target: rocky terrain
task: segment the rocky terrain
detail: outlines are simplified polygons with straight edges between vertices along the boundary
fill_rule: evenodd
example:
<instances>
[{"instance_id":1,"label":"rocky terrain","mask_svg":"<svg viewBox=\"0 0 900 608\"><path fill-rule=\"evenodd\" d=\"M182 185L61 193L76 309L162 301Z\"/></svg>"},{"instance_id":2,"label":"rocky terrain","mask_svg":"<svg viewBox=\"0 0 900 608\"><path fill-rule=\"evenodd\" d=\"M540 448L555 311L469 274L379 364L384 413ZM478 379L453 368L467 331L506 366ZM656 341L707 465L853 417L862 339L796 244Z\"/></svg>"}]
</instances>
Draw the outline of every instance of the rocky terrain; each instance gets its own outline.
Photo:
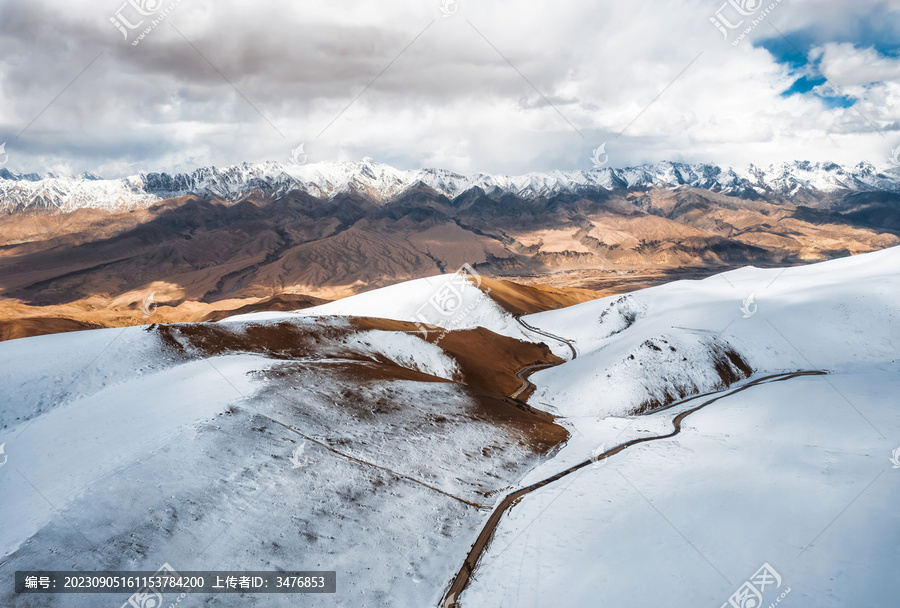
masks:
<instances>
[{"instance_id":1,"label":"rocky terrain","mask_svg":"<svg viewBox=\"0 0 900 608\"><path fill-rule=\"evenodd\" d=\"M310 165L248 164L176 175L154 173L109 181L86 175L73 178L0 173L0 324L0 336L34 335L35 319L49 319L66 328L116 326L145 322L148 305L167 321L199 321L283 296L318 303L406 280L453 271L467 262L483 275L612 293L683 277L700 277L739 266L793 265L878 250L900 243L900 180L896 171L884 173L864 163L854 167L804 163L740 170L709 165L667 163L635 168L519 176L460 175L440 170L404 171L367 160L360 162Z\"/></svg>"}]
</instances>

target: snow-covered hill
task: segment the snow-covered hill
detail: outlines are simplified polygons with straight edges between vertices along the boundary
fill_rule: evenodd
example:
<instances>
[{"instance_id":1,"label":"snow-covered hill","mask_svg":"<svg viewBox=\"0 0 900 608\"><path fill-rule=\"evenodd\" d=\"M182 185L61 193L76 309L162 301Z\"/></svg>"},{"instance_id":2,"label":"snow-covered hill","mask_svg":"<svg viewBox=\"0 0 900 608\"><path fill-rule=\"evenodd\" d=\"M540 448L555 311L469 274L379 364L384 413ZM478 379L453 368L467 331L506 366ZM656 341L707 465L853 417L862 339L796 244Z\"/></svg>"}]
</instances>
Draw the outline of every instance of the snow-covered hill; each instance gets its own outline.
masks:
<instances>
[{"instance_id":1,"label":"snow-covered hill","mask_svg":"<svg viewBox=\"0 0 900 608\"><path fill-rule=\"evenodd\" d=\"M553 604L565 608L595 605L722 605L766 561L776 569L800 606L887 605L899 592L896 576L899 489L888 460L900 431L896 397L900 367L900 247L804 267L738 270L697 281L684 281L524 317L522 325L468 277L448 275L404 283L297 313L266 313L235 317L219 323L111 329L14 340L0 344L1 445L0 540L4 553L0 573L36 568L151 570L166 562L179 569L336 568L341 596L303 598L309 606L436 606L493 506L510 487L522 488L590 458L599 447L669 433L673 416L693 402L635 417L678 397L742 384L744 375L803 369L824 369L829 375L775 382L733 395L687 418L680 436L637 445L525 496L507 512L460 603L464 608ZM554 411L572 434L563 448L544 459L523 437L514 417L491 419L492 407L517 409L501 398L484 405L458 379L459 365L431 338L423 341L415 330L364 330L347 316L379 317L450 329L479 327L550 345L568 361L530 376L538 388L528 403ZM216 597L222 606L288 606L296 597ZM93 596L54 595L40 606L95 606ZM39 605L6 590L0 592L3 606ZM564 343L551 336L573 341L577 358Z\"/></svg>"},{"instance_id":2,"label":"snow-covered hill","mask_svg":"<svg viewBox=\"0 0 900 608\"><path fill-rule=\"evenodd\" d=\"M900 385L900 249L891 249L788 270L745 268L697 281L683 281L523 317L525 324L574 342L578 357L530 376L538 388L528 403L554 412L571 432L570 440L558 455L534 469L510 490L527 487L622 443L671 433L673 418L702 400L677 401L682 397L744 386L748 380L783 371L822 370L828 374L770 383L726 397L687 419L679 437L641 444L565 477L527 496L506 512L469 588L457 599L465 608L552 604L565 608L603 604L653 606L740 605L745 582L766 562L782 579L776 589L763 589L764 606L793 594L792 603L836 608L848 605L888 605L900 590L891 569L898 556L895 542L900 520L889 506L900 498L889 460L900 432L900 413L895 396ZM331 315L374 315L412 322L457 280L447 274L369 292L296 314L327 319ZM445 318L446 326L482 326L567 350L563 343L527 330L473 285L462 285L460 309L469 315ZM674 400L673 409L653 411Z\"/></svg>"},{"instance_id":3,"label":"snow-covered hill","mask_svg":"<svg viewBox=\"0 0 900 608\"><path fill-rule=\"evenodd\" d=\"M373 317L414 323L431 342L438 341L443 330L463 330L482 327L502 335L526 341L534 341L537 335L524 329L511 314L502 308L474 283L478 279L468 279L464 273L455 273L418 279L370 291L292 313L274 312L253 313L226 318L224 322L254 322L310 317ZM569 351L566 347L552 341L548 345L555 354L565 357Z\"/></svg>"},{"instance_id":4,"label":"snow-covered hill","mask_svg":"<svg viewBox=\"0 0 900 608\"><path fill-rule=\"evenodd\" d=\"M438 604L448 564L468 546L467 530L477 526L500 489L511 484L537 462L539 455L512 418L493 421L480 400L450 380L458 375L455 360L414 333L357 330L340 318L293 318L288 324L232 323L117 328L13 340L0 344L0 428L0 553L0 575L10 581L14 571L34 568L152 570L167 562L182 569L278 569L337 570L340 595L303 596L304 606L426 606ZM91 595L16 596L10 586L0 590L0 605L7 607L49 606L66 608L122 605L128 594L101 598ZM224 606L296 606L297 596L282 594L194 599ZM165 594L163 607L176 601L176 595ZM557 440L565 436L554 424Z\"/></svg>"},{"instance_id":5,"label":"snow-covered hill","mask_svg":"<svg viewBox=\"0 0 900 608\"><path fill-rule=\"evenodd\" d=\"M900 167L882 172L866 161L851 167L834 164L798 161L761 168L753 165L738 169L711 164L690 164L669 162L619 169L606 167L588 171L556 171L515 176L491 175L483 173L464 175L440 169L402 170L368 159L358 162L328 162L304 165L270 162L254 164L245 163L221 169L206 166L188 174L147 173L115 180L104 180L88 174L75 177L41 176L0 170L0 209L13 210L29 208L69 211L81 208L120 210L145 207L164 199L192 194L235 202L255 193L278 198L292 191L304 192L318 198L327 198L342 193L359 193L378 203L386 203L417 187L427 187L452 199L470 190L478 189L493 197L511 194L528 199L559 194L585 194L626 189L668 188L688 186L735 195L794 195L802 191L821 193L869 191L900 192Z\"/></svg>"},{"instance_id":6,"label":"snow-covered hill","mask_svg":"<svg viewBox=\"0 0 900 608\"><path fill-rule=\"evenodd\" d=\"M522 317L525 324L573 341L580 356L562 365L535 373L531 380L539 387L530 403L566 416L622 415L663 405L679 397L721 388L747 375L811 367L828 368L896 358L900 350L900 246L885 250L811 265L784 269L744 268L699 280L678 281L628 294L602 298L570 307ZM262 321L297 317L370 316L456 329L483 327L515 339L546 342L558 356L569 359L569 348L563 343L531 331L491 299L490 295L456 273L405 282L292 313L255 313L227 319L237 321ZM806 344L806 352L797 351L792 342ZM880 328L876 334L869 331L873 324Z\"/></svg>"},{"instance_id":7,"label":"snow-covered hill","mask_svg":"<svg viewBox=\"0 0 900 608\"><path fill-rule=\"evenodd\" d=\"M582 356L558 367L538 372L531 380L539 387L531 403L541 403L566 416L623 415L692 394L724 387L723 374L742 378L742 365L761 373L807 368L830 369L900 359L900 247L808 266L785 269L744 268L698 281L680 281L630 294L600 299L568 308L524 317L528 323L575 341Z\"/></svg>"},{"instance_id":8,"label":"snow-covered hill","mask_svg":"<svg viewBox=\"0 0 900 608\"><path fill-rule=\"evenodd\" d=\"M373 317L401 321L420 322L425 330L431 325L452 329L469 329L480 326L494 331L515 323L512 317L459 272L413 280L359 294L293 313L267 312L230 317L226 321L257 321L300 316L326 317L331 315L340 316Z\"/></svg>"},{"instance_id":9,"label":"snow-covered hill","mask_svg":"<svg viewBox=\"0 0 900 608\"><path fill-rule=\"evenodd\" d=\"M457 598L463 608L544 605L566 608L593 606L668 606L673 608L762 606L836 608L895 605L900 586L895 570L898 557L900 483L890 458L900 442L900 366L889 361L833 370L828 376L800 378L762 385L723 399L688 417L679 436L641 444L580 470L525 497L505 515L470 587ZM623 442L670 434L673 416L699 402L648 416L568 419L573 439L557 457L535 470L516 486L525 487ZM761 588L751 579L767 563L781 579Z\"/></svg>"},{"instance_id":10,"label":"snow-covered hill","mask_svg":"<svg viewBox=\"0 0 900 608\"><path fill-rule=\"evenodd\" d=\"M824 370L828 374L771 382L728 395L684 419L679 436L640 443L581 469L524 497L503 519L470 587L457 599L467 608L551 603L562 608L603 605L696 607L700 606L893 606L900 591L900 580L894 575L900 531L898 468L900 420L900 248L781 271L746 268L698 281L685 281L525 317L526 322L576 341L580 357L531 376L539 388L529 403L557 411L573 438L556 458L533 471L515 487L523 488L622 444L671 434L674 417L714 396L674 403L673 408L642 416L628 415L643 402L721 388L715 353L728 346L753 367L755 379L780 370ZM764 586L754 576L764 566L775 573Z\"/></svg>"}]
</instances>

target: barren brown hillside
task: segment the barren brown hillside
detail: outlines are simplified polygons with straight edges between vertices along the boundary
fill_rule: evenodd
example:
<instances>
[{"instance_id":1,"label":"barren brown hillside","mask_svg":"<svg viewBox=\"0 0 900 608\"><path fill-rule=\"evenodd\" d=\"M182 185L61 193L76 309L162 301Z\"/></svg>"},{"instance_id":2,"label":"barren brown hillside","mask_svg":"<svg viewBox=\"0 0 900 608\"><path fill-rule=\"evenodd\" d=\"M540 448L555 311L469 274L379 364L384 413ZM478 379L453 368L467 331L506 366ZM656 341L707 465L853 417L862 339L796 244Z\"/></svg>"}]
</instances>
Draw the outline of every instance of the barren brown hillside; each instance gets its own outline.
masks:
<instances>
[{"instance_id":1,"label":"barren brown hillside","mask_svg":"<svg viewBox=\"0 0 900 608\"><path fill-rule=\"evenodd\" d=\"M576 303L600 294L618 293L679 278L700 277L744 265L766 266L800 264L880 249L899 244L894 198L857 195L824 199L764 197L748 199L686 187L598 194L592 198L569 195L531 199L507 195L497 200L473 190L452 201L427 189L415 190L385 204L358 194L341 194L325 201L297 191L278 199L252 196L237 203L191 196L170 199L145 209L117 212L82 209L68 214L27 210L0 216L0 339L71 330L147 323L149 305L155 320L164 322L214 320L246 311L296 309L411 279L451 272L468 263L488 281L510 281L535 288L506 290L506 283L488 283L501 305L516 314Z\"/></svg>"}]
</instances>

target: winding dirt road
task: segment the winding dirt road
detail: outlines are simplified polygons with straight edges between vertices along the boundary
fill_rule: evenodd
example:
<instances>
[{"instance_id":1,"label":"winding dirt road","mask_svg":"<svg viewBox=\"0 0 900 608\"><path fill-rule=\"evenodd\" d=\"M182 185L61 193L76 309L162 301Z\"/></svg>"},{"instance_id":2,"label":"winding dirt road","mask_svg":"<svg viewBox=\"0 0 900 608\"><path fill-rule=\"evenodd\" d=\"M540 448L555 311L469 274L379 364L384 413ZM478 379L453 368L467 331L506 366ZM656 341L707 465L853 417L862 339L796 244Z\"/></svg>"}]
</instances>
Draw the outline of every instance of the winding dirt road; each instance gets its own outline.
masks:
<instances>
[{"instance_id":1,"label":"winding dirt road","mask_svg":"<svg viewBox=\"0 0 900 608\"><path fill-rule=\"evenodd\" d=\"M826 375L824 371L811 370L769 375L752 381L735 389L697 395L673 404L663 409L669 409L711 395L717 395L700 404L677 415L673 420L674 431L664 435L634 439L621 444L599 455L571 467L543 480L507 495L493 511L469 552L459 571L451 582L441 604L441 608L454 608L458 605L456 600L468 585L482 555L488 546L503 515L511 506L524 496L598 461L603 460L637 444L674 437L681 432L683 421L690 415L721 399L741 392L761 384L782 381L803 376Z\"/></svg>"},{"instance_id":2,"label":"winding dirt road","mask_svg":"<svg viewBox=\"0 0 900 608\"><path fill-rule=\"evenodd\" d=\"M518 370L515 375L523 384L515 391L509 395L510 398L517 399L527 390L536 389L536 386L527 379L527 375L529 375L535 371L555 366L555 364L537 364L523 367Z\"/></svg>"},{"instance_id":3,"label":"winding dirt road","mask_svg":"<svg viewBox=\"0 0 900 608\"><path fill-rule=\"evenodd\" d=\"M537 364L522 367L514 374L522 383L520 387L508 396L513 399L518 399L525 392L531 390L536 390L536 386L527 379L527 376L538 370L553 367L553 364ZM521 319L522 315L514 315L515 320L527 330L567 345L571 351L572 355L570 361L577 358L577 352L574 341L566 339L544 331L532 326Z\"/></svg>"},{"instance_id":4,"label":"winding dirt road","mask_svg":"<svg viewBox=\"0 0 900 608\"><path fill-rule=\"evenodd\" d=\"M546 332L535 327L522 320L522 315L514 315L514 317L519 324L529 331L552 339L565 344L570 348L572 355L572 361L577 357L577 350L574 341Z\"/></svg>"}]
</instances>

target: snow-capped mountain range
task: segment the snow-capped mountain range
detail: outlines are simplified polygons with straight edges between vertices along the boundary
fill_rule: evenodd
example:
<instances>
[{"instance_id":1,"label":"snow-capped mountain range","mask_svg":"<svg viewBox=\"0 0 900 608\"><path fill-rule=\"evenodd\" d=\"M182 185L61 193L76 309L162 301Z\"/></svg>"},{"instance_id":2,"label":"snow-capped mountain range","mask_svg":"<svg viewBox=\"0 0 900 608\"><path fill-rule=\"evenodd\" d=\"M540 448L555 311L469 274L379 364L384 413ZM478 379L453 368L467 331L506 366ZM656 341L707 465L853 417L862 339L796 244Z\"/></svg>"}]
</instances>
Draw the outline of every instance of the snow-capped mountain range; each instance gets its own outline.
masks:
<instances>
[{"instance_id":1,"label":"snow-capped mountain range","mask_svg":"<svg viewBox=\"0 0 900 608\"><path fill-rule=\"evenodd\" d=\"M318 198L329 198L342 193L359 193L380 204L388 203L412 189L426 187L452 199L476 187L493 197L511 194L527 199L562 194L588 194L592 192L688 186L738 196L771 194L790 197L804 191L818 193L882 191L900 193L900 167L880 171L867 161L851 166L803 161L760 167L752 165L739 169L712 164L691 164L667 162L620 169L605 167L587 171L556 171L509 176L480 173L465 175L439 169L401 170L366 158L357 162L327 162L305 165L272 162L240 164L221 169L206 166L188 174L148 173L108 181L88 173L73 177L13 173L6 169L0 170L0 209L8 211L30 209L72 211L83 207L116 211L146 207L165 199L192 194L237 202L256 192L275 198L297 190Z\"/></svg>"}]
</instances>

